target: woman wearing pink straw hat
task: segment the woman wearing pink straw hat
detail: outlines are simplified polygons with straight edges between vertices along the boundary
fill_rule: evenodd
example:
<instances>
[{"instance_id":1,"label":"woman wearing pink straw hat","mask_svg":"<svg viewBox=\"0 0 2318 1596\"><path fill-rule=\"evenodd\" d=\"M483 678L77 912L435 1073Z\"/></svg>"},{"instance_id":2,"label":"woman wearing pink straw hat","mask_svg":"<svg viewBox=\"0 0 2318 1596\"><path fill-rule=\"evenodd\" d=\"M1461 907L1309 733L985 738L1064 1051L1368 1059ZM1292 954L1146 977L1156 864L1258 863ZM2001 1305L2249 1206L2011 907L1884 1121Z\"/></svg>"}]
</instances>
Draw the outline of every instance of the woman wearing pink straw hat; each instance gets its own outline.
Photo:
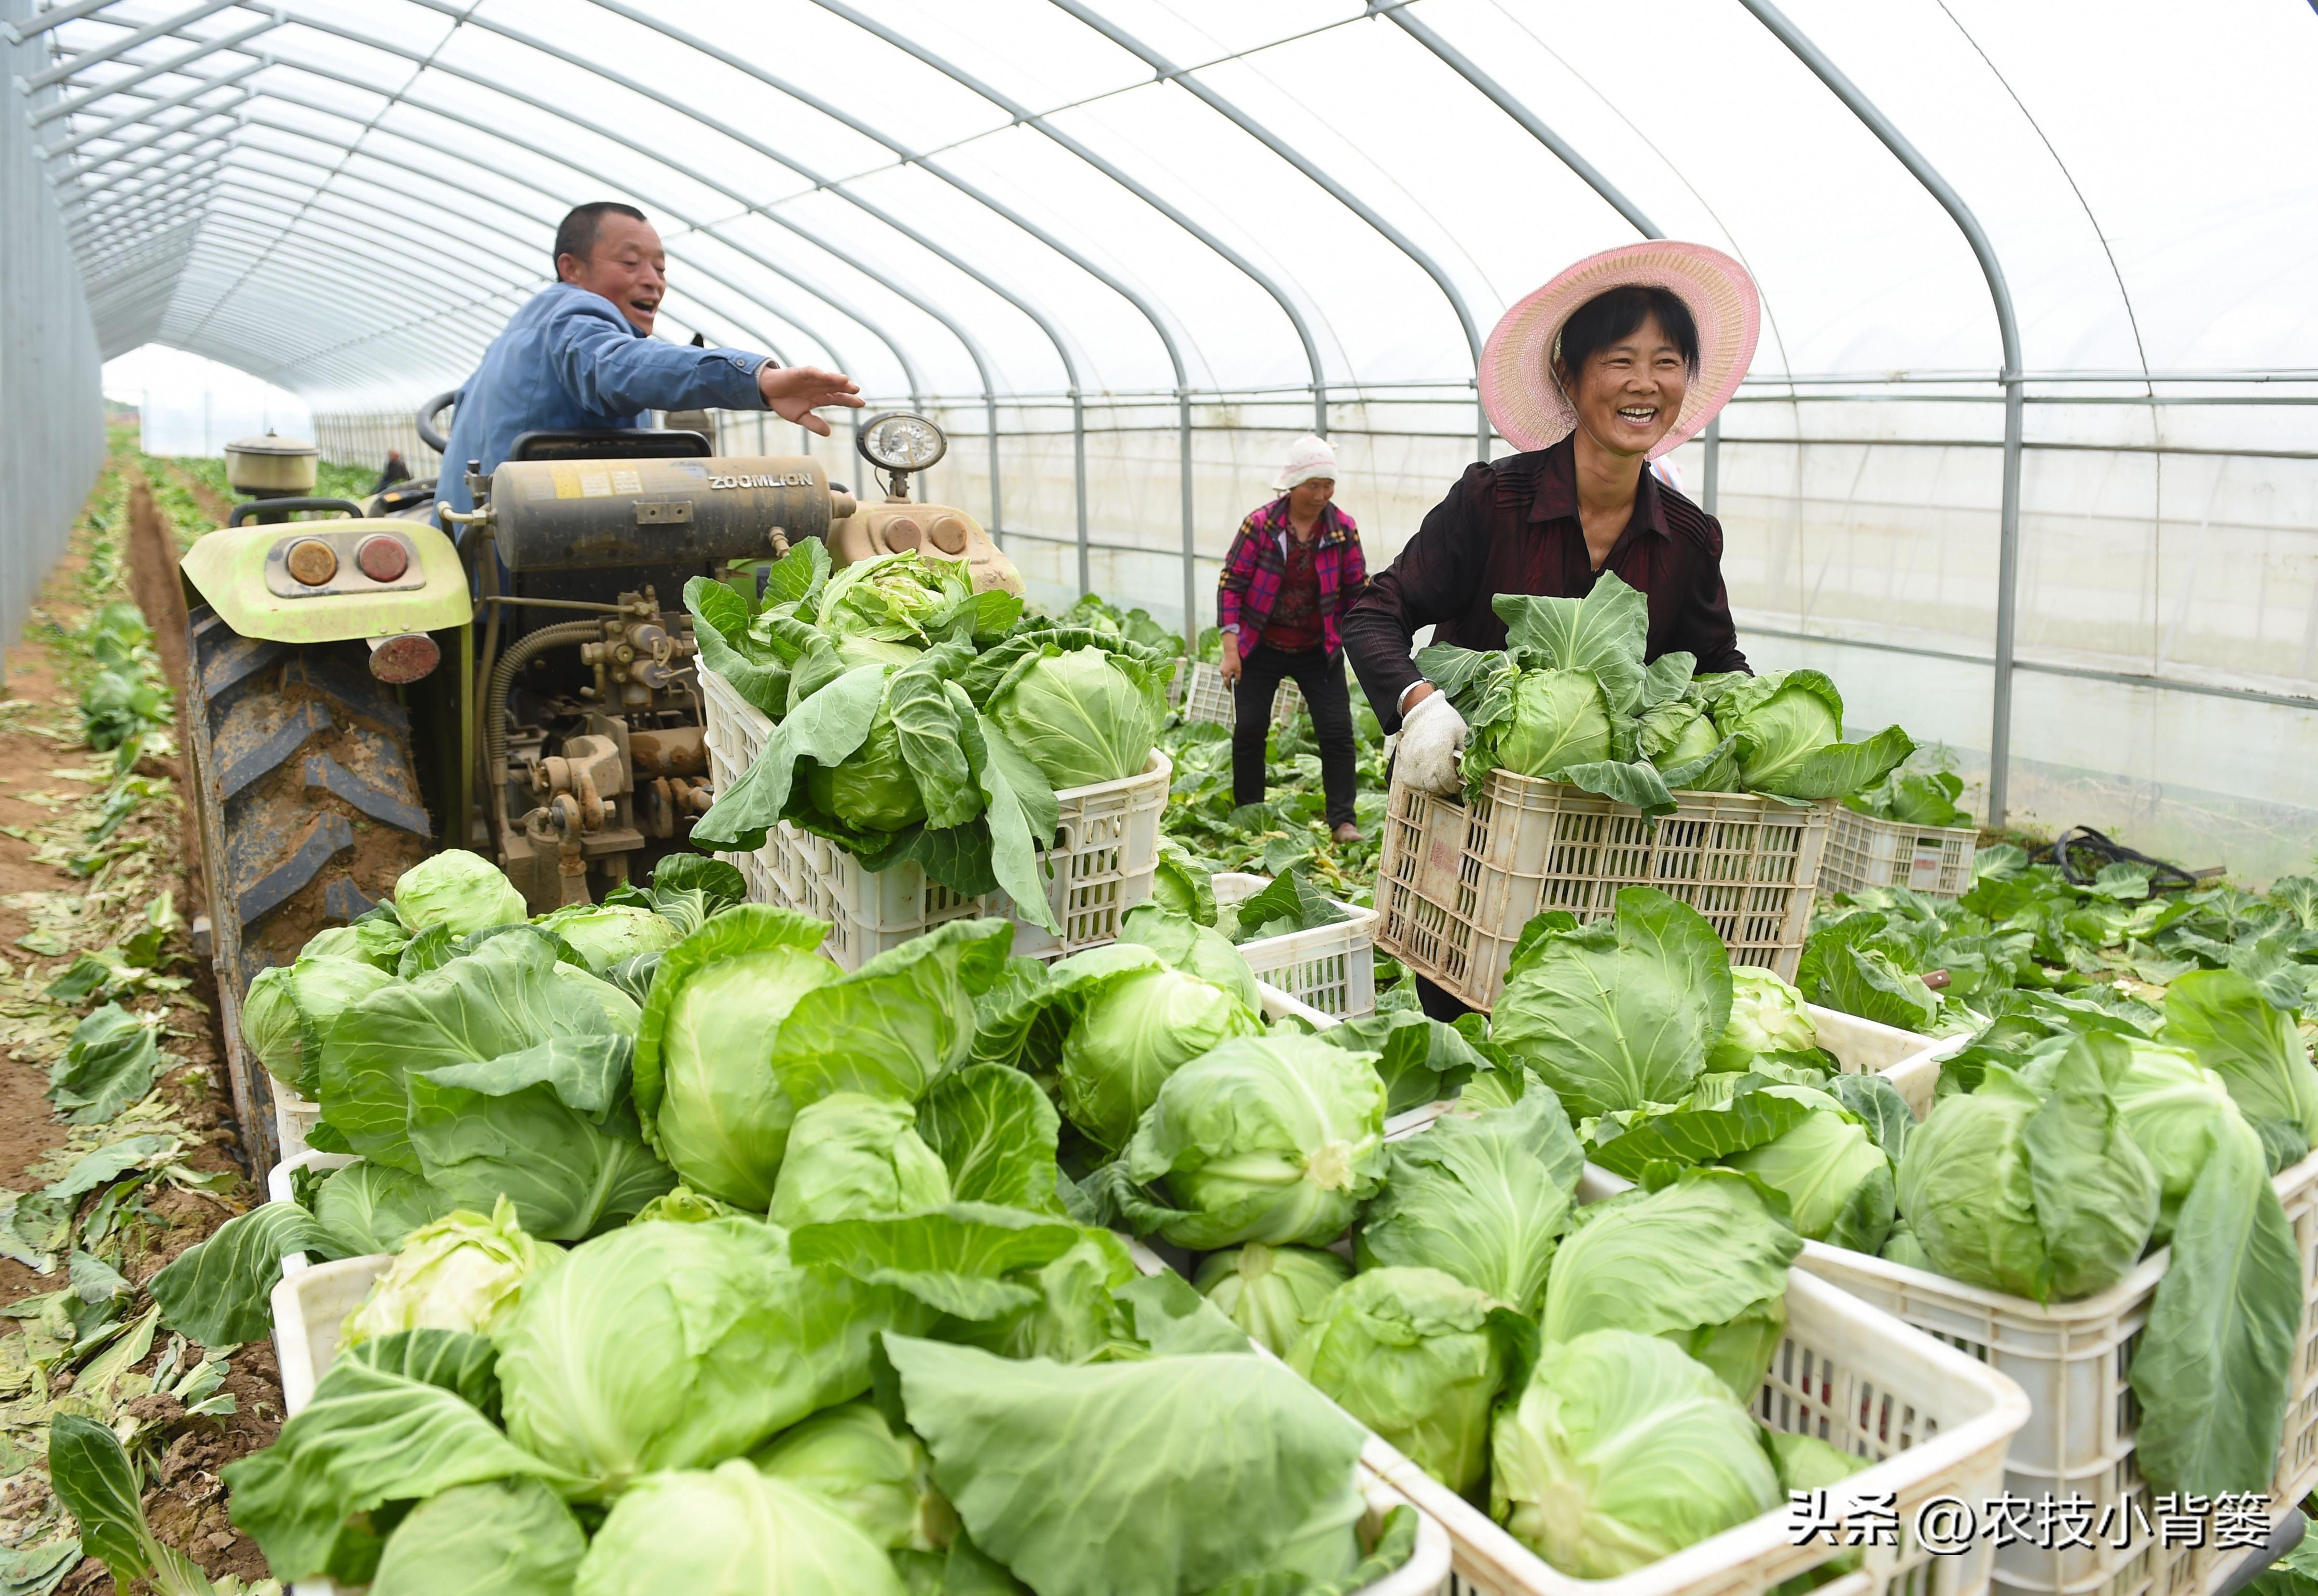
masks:
<instances>
[{"instance_id":1,"label":"woman wearing pink straw hat","mask_svg":"<svg viewBox=\"0 0 2318 1596\"><path fill-rule=\"evenodd\" d=\"M1307 434L1291 444L1289 458L1274 483L1280 496L1247 516L1228 551L1217 593L1217 623L1222 634L1221 675L1235 687L1233 760L1235 803L1244 807L1265 797L1265 756L1273 698L1283 677L1295 679L1307 706L1320 754L1326 819L1338 843L1361 839L1355 811L1357 757L1349 695L1344 680L1340 622L1366 585L1366 566L1353 518L1332 503L1337 461L1328 442Z\"/></svg>"},{"instance_id":2,"label":"woman wearing pink straw hat","mask_svg":"<svg viewBox=\"0 0 2318 1596\"><path fill-rule=\"evenodd\" d=\"M1491 605L1498 594L1582 597L1610 570L1647 597L1649 658L1688 650L1700 672L1745 670L1721 571L1721 524L1647 468L1705 426L1735 390L1750 363L1759 327L1759 298L1746 270L1726 254L1695 244L1649 240L1582 259L1507 311L1486 344L1478 379L1483 405L1499 432L1523 453L1471 466L1344 619L1345 647L1383 727L1398 731L1395 777L1430 793L1456 793L1467 725L1447 697L1424 680L1410 654L1415 632L1433 625L1436 640L1485 651L1504 647L1507 628ZM1428 1009L1457 1007L1419 982Z\"/></svg>"}]
</instances>

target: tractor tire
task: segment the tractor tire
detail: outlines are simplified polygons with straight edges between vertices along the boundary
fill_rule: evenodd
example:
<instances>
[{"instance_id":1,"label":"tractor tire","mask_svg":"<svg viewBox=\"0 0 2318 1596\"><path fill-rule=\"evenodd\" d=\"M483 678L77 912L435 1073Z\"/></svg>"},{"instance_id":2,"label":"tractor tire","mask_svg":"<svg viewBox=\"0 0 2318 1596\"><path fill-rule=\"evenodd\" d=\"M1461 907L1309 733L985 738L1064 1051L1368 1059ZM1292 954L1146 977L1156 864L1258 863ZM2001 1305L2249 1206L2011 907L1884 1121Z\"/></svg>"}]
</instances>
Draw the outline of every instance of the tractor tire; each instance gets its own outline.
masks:
<instances>
[{"instance_id":1,"label":"tractor tire","mask_svg":"<svg viewBox=\"0 0 2318 1596\"><path fill-rule=\"evenodd\" d=\"M260 1177L283 1156L271 1080L242 1040L240 1018L247 985L267 965L291 963L316 930L352 920L389 892L401 871L433 852L433 832L414 769L409 716L391 688L370 676L363 641L297 645L239 637L205 605L188 614L189 684L184 726L230 1091L253 1174Z\"/></svg>"}]
</instances>

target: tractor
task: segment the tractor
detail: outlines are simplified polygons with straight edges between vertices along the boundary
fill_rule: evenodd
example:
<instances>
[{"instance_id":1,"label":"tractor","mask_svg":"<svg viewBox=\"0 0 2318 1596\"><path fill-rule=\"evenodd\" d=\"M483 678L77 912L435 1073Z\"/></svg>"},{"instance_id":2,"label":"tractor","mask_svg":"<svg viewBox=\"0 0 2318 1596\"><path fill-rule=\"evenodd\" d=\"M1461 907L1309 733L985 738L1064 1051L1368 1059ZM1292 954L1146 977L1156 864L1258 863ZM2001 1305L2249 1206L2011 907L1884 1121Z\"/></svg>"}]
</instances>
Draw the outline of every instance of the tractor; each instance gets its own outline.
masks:
<instances>
[{"instance_id":1,"label":"tractor","mask_svg":"<svg viewBox=\"0 0 2318 1596\"><path fill-rule=\"evenodd\" d=\"M190 664L183 734L232 1098L256 1173L279 1160L273 1084L243 1044L239 1021L243 995L260 969L293 959L313 932L369 912L409 865L442 848L466 847L494 860L537 913L599 897L685 845L693 820L713 802L695 643L682 591L690 577L750 583L797 538L823 539L835 566L903 551L967 563L977 588L1021 589L1020 575L966 510L911 501L908 480L940 459L947 441L930 420L894 411L864 422L857 446L887 482L882 503L855 498L808 457L716 457L705 433L677 428L526 433L488 476L468 462L474 513L438 512L430 482L400 483L367 504L271 492L235 506L226 525L198 539L182 558ZM420 436L440 453L445 394L420 409Z\"/></svg>"}]
</instances>

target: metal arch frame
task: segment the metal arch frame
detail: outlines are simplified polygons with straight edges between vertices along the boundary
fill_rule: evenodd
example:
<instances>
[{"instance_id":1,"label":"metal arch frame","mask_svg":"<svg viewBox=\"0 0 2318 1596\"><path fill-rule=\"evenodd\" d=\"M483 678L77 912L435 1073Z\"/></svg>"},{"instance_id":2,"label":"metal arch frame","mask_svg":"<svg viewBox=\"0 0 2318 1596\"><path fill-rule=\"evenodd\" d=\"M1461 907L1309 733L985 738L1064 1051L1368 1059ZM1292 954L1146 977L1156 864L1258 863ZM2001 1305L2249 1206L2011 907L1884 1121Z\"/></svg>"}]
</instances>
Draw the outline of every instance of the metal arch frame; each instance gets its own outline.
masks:
<instances>
[{"instance_id":1,"label":"metal arch frame","mask_svg":"<svg viewBox=\"0 0 2318 1596\"><path fill-rule=\"evenodd\" d=\"M269 201L285 201L291 196L245 182L232 184L231 191L220 196L220 202L251 207L260 211L302 220L323 218L332 222L357 222L365 219L349 215L337 204L323 205L321 194L310 195L303 218L299 213L279 210L275 205L260 203L257 196ZM511 292L535 280L535 273L526 270L520 258L494 245L485 244L470 236L454 235L427 218L400 218L402 227L420 229L433 237L463 246L467 249L500 264L508 272L504 280ZM525 242L505 229L485 222L472 221L468 225L481 229L516 246ZM259 166L238 166L234 170L250 176L292 181ZM358 177L355 180L403 198L417 198L393 186ZM335 225L327 229L332 236L344 236L358 243L361 236L346 232ZM698 300L696 295L687 293L683 297L723 316L721 310ZM292 159L276 152L267 151L276 159ZM786 360L776 345L773 351L777 358ZM502 297L494 293L490 299Z\"/></svg>"},{"instance_id":2,"label":"metal arch frame","mask_svg":"<svg viewBox=\"0 0 2318 1596\"><path fill-rule=\"evenodd\" d=\"M506 214L536 221L552 232L553 224L518 211L504 197L490 193L367 146L356 158L387 166L457 193L466 194ZM845 363L834 341L778 303L768 301L694 259L687 268L749 302L759 305L821 346L832 363L842 369ZM344 176L427 206L440 206L439 197L419 193L348 166L339 169ZM475 162L404 130L381 127L375 130L402 142L414 144L481 170ZM251 117L248 125L310 142L325 142L310 130L257 114ZM243 140L236 148L269 158L329 170L319 164L268 145ZM720 306L710 306L729 323L763 341L768 348L777 352L779 343L747 319ZM498 173L501 180L568 209L562 197L512 174ZM275 92L271 96L325 114L353 121L343 112ZM490 224L480 224L513 240L516 236ZM687 296L707 305L697 291L687 290Z\"/></svg>"},{"instance_id":3,"label":"metal arch frame","mask_svg":"<svg viewBox=\"0 0 2318 1596\"><path fill-rule=\"evenodd\" d=\"M75 115L106 99L126 94L156 77L185 74L193 64L219 52L238 51L247 42L283 24L287 13L277 8L271 18L234 34L202 42L181 55L157 63L138 66L136 70L123 76L94 85L77 95L58 99L28 113L28 121L34 128L58 117Z\"/></svg>"},{"instance_id":4,"label":"metal arch frame","mask_svg":"<svg viewBox=\"0 0 2318 1596\"><path fill-rule=\"evenodd\" d=\"M931 300L853 256L824 239L818 238L766 212L732 185L591 121L580 118L528 94L460 67L437 61L427 61L429 69L516 101L636 154L711 191L723 194L749 213L762 215L911 304L947 328L973 358L986 391L995 391L987 354L961 323ZM300 24L416 62L420 57L403 47L386 44L333 24L301 17ZM697 222L668 205L667 211L699 232L731 247L739 248L713 224ZM437 115L448 115L440 107L405 97L400 103ZM783 268L751 254L751 257L793 281L799 281ZM914 374L914 369L896 345L895 354ZM580 169L569 157L553 157L562 165ZM504 133L495 134L510 143L523 143ZM825 291L807 290L829 298ZM482 124L470 123L485 131ZM921 379L912 388L923 386Z\"/></svg>"},{"instance_id":5,"label":"metal arch frame","mask_svg":"<svg viewBox=\"0 0 2318 1596\"><path fill-rule=\"evenodd\" d=\"M703 113L675 98L609 68L588 62L551 44L477 16L469 16L467 24L492 32L649 99L786 168L851 204L935 256L1023 313L1053 344L1073 389L1080 385L1070 339L1029 300L908 225L739 130ZM727 196L751 214L763 218L887 288L945 326L974 358L986 393L995 393L988 356L965 326L920 291L871 268L849 252L781 216L721 181L661 155L653 157L670 169ZM510 97L648 156L652 152L620 135L478 74L436 61L431 68ZM409 0L421 7L459 15L445 0Z\"/></svg>"},{"instance_id":6,"label":"metal arch frame","mask_svg":"<svg viewBox=\"0 0 2318 1596\"><path fill-rule=\"evenodd\" d=\"M218 12L247 4L248 0L203 0L190 10L142 26L100 14L102 6L73 17L74 21L85 20L130 30L119 37L63 58L49 67L21 79L21 92L27 96L162 37L171 36Z\"/></svg>"},{"instance_id":7,"label":"metal arch frame","mask_svg":"<svg viewBox=\"0 0 2318 1596\"><path fill-rule=\"evenodd\" d=\"M856 323L892 352L917 403L928 390L922 375L903 345L874 319L833 291L802 278L750 247L698 223L676 206L655 197L651 202L689 227L796 287ZM571 157L537 145L457 111L406 99L404 106L444 120L529 153L563 169L585 173L585 168ZM493 170L475 158L401 129L381 125L379 130L487 173ZM283 58L277 66L374 94L379 91L345 74ZM270 95L343 119L348 118L343 108L323 106L269 90Z\"/></svg>"},{"instance_id":8,"label":"metal arch frame","mask_svg":"<svg viewBox=\"0 0 2318 1596\"><path fill-rule=\"evenodd\" d=\"M921 372L903 344L841 295L797 275L795 272L719 232L714 225L700 222L675 204L655 195L651 202L702 236L724 246L840 312L871 334L894 354L916 400L929 390ZM446 121L534 155L562 168L592 176L572 155L554 151L459 111L405 97L402 106ZM543 103L437 64L433 68L517 98L550 115L591 131L644 157L649 162L680 173L706 188L728 194L745 208L748 201L732 191L633 142L579 121ZM284 57L276 65L374 94L380 91L345 73ZM409 53L328 25L308 22L300 22L409 59ZM481 171L491 170L477 160L381 124L381 130L427 146ZM860 268L866 276L907 300L911 297L876 271ZM344 118L342 108L328 112Z\"/></svg>"},{"instance_id":9,"label":"metal arch frame","mask_svg":"<svg viewBox=\"0 0 2318 1596\"><path fill-rule=\"evenodd\" d=\"M1029 126L1129 193L1200 242L1262 288L1287 316L1305 351L1315 401L1315 432L1327 435L1326 381L1321 358L1308 324L1288 293L1266 273L1212 232L1119 167L1051 123L1050 118L1033 111L930 50L840 0L813 0L814 4L906 54L1001 109L1017 124Z\"/></svg>"},{"instance_id":10,"label":"metal arch frame","mask_svg":"<svg viewBox=\"0 0 2318 1596\"><path fill-rule=\"evenodd\" d=\"M1035 302L893 214L851 192L843 180L830 178L741 130L638 80L584 60L552 44L478 16L468 19L473 24L658 103L781 166L877 220L970 278L1029 318L1052 343L1074 395L1083 389L1070 338ZM983 377L984 406L991 435L993 534L1000 531L1002 500L997 462L994 383L988 365L961 327L939 317L968 347ZM782 217L768 204L753 207L754 212L861 270L860 265L846 253ZM1137 300L1164 346L1181 388L1185 381L1183 363L1172 334L1148 309ZM1082 443L1075 467L1081 547L1086 540L1085 469ZM416 4L440 11L450 10L445 0L412 0ZM687 36L682 41L719 58L731 59ZM1086 587L1085 555L1081 553L1081 587Z\"/></svg>"},{"instance_id":11,"label":"metal arch frame","mask_svg":"<svg viewBox=\"0 0 2318 1596\"><path fill-rule=\"evenodd\" d=\"M89 157L67 166L61 174L50 174L50 185L61 191L76 184L64 194L67 201L104 185L86 182L105 168L170 138L189 133L220 117L233 119L238 126L237 112L251 95L244 91L221 106L192 108L193 114L175 123L151 125L139 137L116 140L113 149ZM183 147L157 158L184 153ZM228 138L230 134L206 134L202 138ZM127 174L114 174L114 180Z\"/></svg>"},{"instance_id":12,"label":"metal arch frame","mask_svg":"<svg viewBox=\"0 0 2318 1596\"><path fill-rule=\"evenodd\" d=\"M1429 27L1413 16L1406 4L1387 4L1379 0L1367 0L1369 15L1385 17L1423 46L1519 124L1647 238L1660 239L1666 237L1642 211L1589 162L1523 103Z\"/></svg>"},{"instance_id":13,"label":"metal arch frame","mask_svg":"<svg viewBox=\"0 0 2318 1596\"><path fill-rule=\"evenodd\" d=\"M2025 381L2018 327L2008 283L1991 241L1968 205L1873 102L1769 0L1739 1L1855 113L1949 214L1967 240L1987 281L1999 325L2003 363L1999 377L2006 393L2003 455L1988 824L1992 829L2003 826L2008 806L2015 645L2017 633L2020 488Z\"/></svg>"},{"instance_id":14,"label":"metal arch frame","mask_svg":"<svg viewBox=\"0 0 2318 1596\"><path fill-rule=\"evenodd\" d=\"M387 336L408 338L419 347L432 346L452 360L458 360L466 345L454 342L436 325L453 314L464 314L470 308L463 305L454 312L442 312L417 318L329 348L306 351L294 360L273 359L266 362L267 368L277 372L289 371L298 363L319 364L338 350ZM256 311L220 312L209 316L207 325L253 336L278 323L273 319L261 320ZM191 262L175 291L198 292L203 281L202 273L217 269L205 261ZM274 290L283 300L297 304L301 310L314 302L301 291L284 283ZM238 246L229 236L216 247L220 256ZM240 348L241 345L225 340L206 346ZM186 346L200 347L204 345L189 336Z\"/></svg>"},{"instance_id":15,"label":"metal arch frame","mask_svg":"<svg viewBox=\"0 0 2318 1596\"><path fill-rule=\"evenodd\" d=\"M1458 318L1475 366L1477 446L1482 458L1487 455L1491 426L1478 399L1478 378L1483 342L1465 298L1445 271L1397 227L1307 157L1229 99L1109 20L1092 12L1083 0L1050 0L1051 4L1144 61L1164 81L1175 83L1298 169L1421 268L1436 284Z\"/></svg>"},{"instance_id":16,"label":"metal arch frame","mask_svg":"<svg viewBox=\"0 0 2318 1596\"><path fill-rule=\"evenodd\" d=\"M1180 486L1183 527L1187 629L1194 598L1190 564L1194 532L1187 368L1169 320L1136 289L983 189L853 114L685 31L657 21L616 0L594 0L595 4L700 52L836 121L944 182L1056 252L1124 299L1144 317L1161 341L1173 372L1179 403ZM1082 593L1091 590L1084 459L1083 404L1074 402L1074 467L1077 484L1079 578ZM1002 520L995 399L984 396L994 536ZM793 162L784 163L850 201L842 181L830 184Z\"/></svg>"},{"instance_id":17,"label":"metal arch frame","mask_svg":"<svg viewBox=\"0 0 2318 1596\"><path fill-rule=\"evenodd\" d=\"M828 291L804 281L754 251L724 238L711 228L702 227L697 229L705 236L723 244L770 272L787 280L857 322L892 351L915 394L923 394L925 388L924 381L903 345L844 300ZM567 157L530 143L454 112L427 105L417 107L447 119L536 155L553 164L577 171L582 169ZM373 85L304 61L283 60L274 64L340 83L366 94L377 94L382 92ZM362 120L349 115L345 107L322 104L284 93L270 86L265 91L268 96L341 120ZM410 52L382 44L360 35L300 17L301 25L316 27L317 31L334 33L363 45L409 59L417 59ZM434 149L437 152L479 170L490 170L469 155L446 148L398 130L381 128L383 131ZM741 289L722 275L695 262L694 266L712 281L719 282L745 300L756 300L759 296ZM783 313L783 318L789 320L834 355L836 345L799 319ZM279 124L268 123L280 130L304 137L313 137L302 130L284 128ZM651 152L643 150L628 141L615 139L651 159ZM489 202L494 206L505 206L506 201L490 196ZM886 282L880 275L873 272L864 272L875 281ZM522 186L544 193L534 184L520 183ZM726 320L741 320L724 311ZM680 214L672 207L666 207L673 214ZM554 114L553 108L541 106L544 109Z\"/></svg>"},{"instance_id":18,"label":"metal arch frame","mask_svg":"<svg viewBox=\"0 0 2318 1596\"><path fill-rule=\"evenodd\" d=\"M37 148L41 160L55 160L85 145L109 139L127 129L146 122L154 114L184 106L213 91L232 86L269 65L272 58L262 55L218 76L200 78L174 94L157 99L139 110L118 115L93 128L67 134L61 139Z\"/></svg>"},{"instance_id":19,"label":"metal arch frame","mask_svg":"<svg viewBox=\"0 0 2318 1596\"><path fill-rule=\"evenodd\" d=\"M216 254L220 256L264 238L280 239L283 250L328 269L345 272L346 279L364 283L386 303L421 310L425 303L406 291L407 284L376 270L379 264L374 256L329 240L300 238L281 230L267 234L247 219L221 214ZM268 291L274 298L267 311L277 312L283 301L322 307L328 305L327 290L293 277L274 283ZM406 325L427 325L471 318L482 325L476 300L439 309ZM479 297L481 302L512 297L503 291ZM275 369L286 369L294 363L275 359ZM243 318L241 325L265 325ZM279 319L269 313L268 324Z\"/></svg>"}]
</instances>

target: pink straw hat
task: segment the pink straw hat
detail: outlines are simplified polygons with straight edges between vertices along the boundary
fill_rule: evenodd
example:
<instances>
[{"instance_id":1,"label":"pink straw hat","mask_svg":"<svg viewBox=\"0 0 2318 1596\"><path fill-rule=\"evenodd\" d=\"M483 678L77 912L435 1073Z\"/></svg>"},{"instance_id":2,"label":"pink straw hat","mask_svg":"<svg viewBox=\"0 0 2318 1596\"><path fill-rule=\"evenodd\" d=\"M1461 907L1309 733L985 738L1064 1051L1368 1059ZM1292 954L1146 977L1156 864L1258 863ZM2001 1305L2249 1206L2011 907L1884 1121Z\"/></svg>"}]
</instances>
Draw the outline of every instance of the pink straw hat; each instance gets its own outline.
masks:
<instances>
[{"instance_id":1,"label":"pink straw hat","mask_svg":"<svg viewBox=\"0 0 2318 1596\"><path fill-rule=\"evenodd\" d=\"M1492 332L1483 352L1478 377L1482 406L1500 434L1523 452L1545 448L1568 436L1577 426L1575 410L1552 377L1550 362L1563 325L1572 312L1600 293L1626 285L1660 286L1679 297L1692 312L1700 339L1700 370L1689 386L1675 424L1649 457L1663 456L1703 428L1735 391L1751 363L1759 333L1760 300L1755 284L1740 263L1716 249L1693 243L1650 240L1607 250L1579 261L1509 309Z\"/></svg>"}]
</instances>

